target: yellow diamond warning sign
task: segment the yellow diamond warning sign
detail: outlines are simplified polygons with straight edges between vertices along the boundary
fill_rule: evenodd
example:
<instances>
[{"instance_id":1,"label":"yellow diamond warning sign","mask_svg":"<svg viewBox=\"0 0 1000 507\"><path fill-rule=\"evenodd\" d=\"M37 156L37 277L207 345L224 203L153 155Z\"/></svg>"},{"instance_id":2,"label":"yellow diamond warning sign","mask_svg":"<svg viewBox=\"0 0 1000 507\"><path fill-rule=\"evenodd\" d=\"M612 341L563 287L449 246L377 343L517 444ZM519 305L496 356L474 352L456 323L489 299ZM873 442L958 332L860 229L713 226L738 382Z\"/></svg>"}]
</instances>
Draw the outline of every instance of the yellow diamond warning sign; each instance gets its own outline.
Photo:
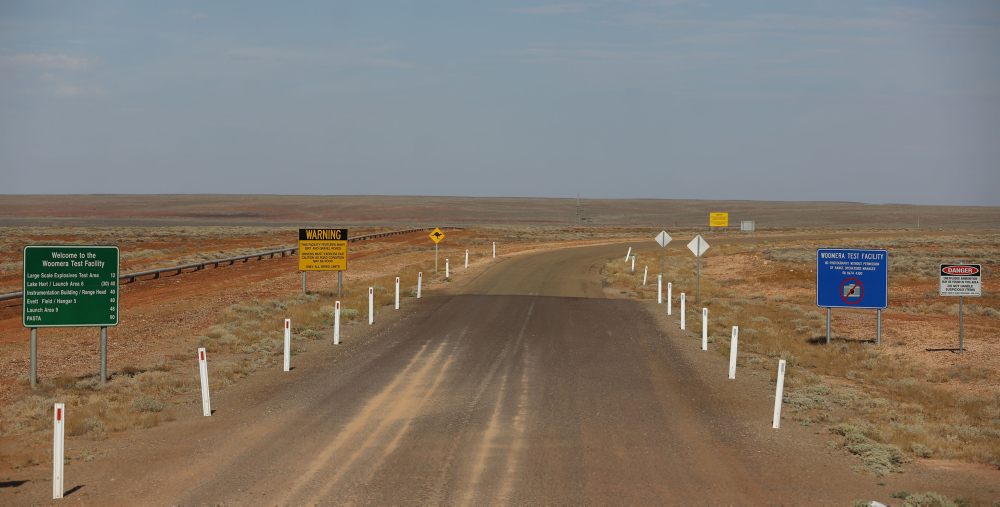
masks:
<instances>
[{"instance_id":1,"label":"yellow diamond warning sign","mask_svg":"<svg viewBox=\"0 0 1000 507\"><path fill-rule=\"evenodd\" d=\"M299 271L347 271L347 248L348 229L299 229Z\"/></svg>"},{"instance_id":2,"label":"yellow diamond warning sign","mask_svg":"<svg viewBox=\"0 0 1000 507\"><path fill-rule=\"evenodd\" d=\"M438 228L436 228L428 235L435 244L439 243L445 238L445 234Z\"/></svg>"}]
</instances>

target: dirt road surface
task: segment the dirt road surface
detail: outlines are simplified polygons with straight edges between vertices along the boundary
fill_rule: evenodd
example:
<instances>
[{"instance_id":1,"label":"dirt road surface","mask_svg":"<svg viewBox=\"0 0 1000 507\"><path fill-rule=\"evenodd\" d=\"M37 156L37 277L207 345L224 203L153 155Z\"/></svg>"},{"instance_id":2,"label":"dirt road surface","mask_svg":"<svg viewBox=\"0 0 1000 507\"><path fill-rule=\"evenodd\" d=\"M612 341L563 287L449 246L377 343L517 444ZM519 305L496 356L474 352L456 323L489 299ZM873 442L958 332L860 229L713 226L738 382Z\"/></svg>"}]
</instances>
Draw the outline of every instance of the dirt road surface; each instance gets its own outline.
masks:
<instances>
[{"instance_id":1,"label":"dirt road surface","mask_svg":"<svg viewBox=\"0 0 1000 507\"><path fill-rule=\"evenodd\" d=\"M194 404L189 417L146 431L105 440L106 457L67 467L67 503L111 505L136 504L244 504L248 505L389 504L850 505L854 499L888 499L892 491L907 488L993 499L1000 493L979 475L911 467L907 474L880 479L850 471L856 460L828 447L829 435L789 423L779 430L770 429L774 384L763 373L738 375L738 381L726 381L726 366L718 356L701 353L691 335L684 334L650 303L605 298L598 269L624 249L618 245L567 249L512 257L455 286L414 303L369 328L361 325L342 345L295 358L293 372L263 372L213 398L215 415L205 419ZM50 485L40 477L11 495L0 492L2 504L46 502Z\"/></svg>"}]
</instances>

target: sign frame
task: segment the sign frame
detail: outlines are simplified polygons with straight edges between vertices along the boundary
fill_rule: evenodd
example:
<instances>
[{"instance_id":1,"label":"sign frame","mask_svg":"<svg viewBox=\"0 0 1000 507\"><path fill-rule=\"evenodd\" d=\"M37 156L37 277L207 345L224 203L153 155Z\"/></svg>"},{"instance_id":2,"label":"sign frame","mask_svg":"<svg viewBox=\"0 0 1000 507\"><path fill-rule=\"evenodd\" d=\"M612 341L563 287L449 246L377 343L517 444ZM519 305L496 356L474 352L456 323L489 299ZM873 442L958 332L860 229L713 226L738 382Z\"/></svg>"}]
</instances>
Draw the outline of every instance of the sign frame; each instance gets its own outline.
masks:
<instances>
[{"instance_id":1,"label":"sign frame","mask_svg":"<svg viewBox=\"0 0 1000 507\"><path fill-rule=\"evenodd\" d=\"M888 307L888 250L882 249L819 248L816 252L816 306L823 308L838 308L883 310ZM841 269L828 264L832 261L837 261L839 267L841 259L847 259L848 264ZM853 303L849 301L859 286L860 290L857 302ZM824 253L831 255L826 266L820 265ZM879 260L875 267L863 263ZM881 258L868 257L872 255L881 255ZM872 272L873 276L867 276L865 272ZM830 296L830 292L837 297ZM830 288L836 285L836 289ZM839 269L840 273L835 273Z\"/></svg>"},{"instance_id":2,"label":"sign frame","mask_svg":"<svg viewBox=\"0 0 1000 507\"><path fill-rule=\"evenodd\" d=\"M298 270L304 273L310 271L334 271L339 272L348 270L348 228L299 228L298 251ZM324 249L316 254L342 255L343 259L336 259L328 263L333 267L313 267L320 262L310 259L308 255L304 255L305 250L303 247L307 244ZM333 236L337 239L319 238L308 238L308 231L327 231L323 235Z\"/></svg>"},{"instance_id":3,"label":"sign frame","mask_svg":"<svg viewBox=\"0 0 1000 507\"><path fill-rule=\"evenodd\" d=\"M729 227L729 212L709 212L709 223L710 227Z\"/></svg>"},{"instance_id":4,"label":"sign frame","mask_svg":"<svg viewBox=\"0 0 1000 507\"><path fill-rule=\"evenodd\" d=\"M946 297L981 297L982 293L982 264L976 264L968 263L956 264L942 263L939 267L939 296ZM965 282L973 284L972 292L955 292L953 288L949 290L945 284L947 280L954 282ZM975 268L976 272L972 274L954 274L946 273L946 269L951 268L967 268ZM964 280L965 279L975 279L973 280ZM953 280L961 278L962 280Z\"/></svg>"},{"instance_id":5,"label":"sign frame","mask_svg":"<svg viewBox=\"0 0 1000 507\"><path fill-rule=\"evenodd\" d=\"M100 328L115 327L119 325L121 316L120 309L121 290L119 281L121 277L120 266L120 248L116 245L86 245L68 244L56 245L47 244L43 245L25 245L22 250L22 327L30 329L43 328L74 327L95 327ZM109 285L98 288L112 291L108 297L114 300L107 303L114 305L114 321L109 320L99 322L81 323L77 322L58 324L47 324L43 322L27 322L28 313L49 313L47 312L28 312L34 306L29 303L29 272L28 253L29 249L65 249L114 250L114 262L111 280L104 280L99 276L95 277L101 282L109 282ZM106 268L97 268L103 270L104 274L108 274Z\"/></svg>"},{"instance_id":6,"label":"sign frame","mask_svg":"<svg viewBox=\"0 0 1000 507\"><path fill-rule=\"evenodd\" d=\"M436 227L435 229L428 234L428 236L436 245L445 239L446 235L441 229Z\"/></svg>"}]
</instances>

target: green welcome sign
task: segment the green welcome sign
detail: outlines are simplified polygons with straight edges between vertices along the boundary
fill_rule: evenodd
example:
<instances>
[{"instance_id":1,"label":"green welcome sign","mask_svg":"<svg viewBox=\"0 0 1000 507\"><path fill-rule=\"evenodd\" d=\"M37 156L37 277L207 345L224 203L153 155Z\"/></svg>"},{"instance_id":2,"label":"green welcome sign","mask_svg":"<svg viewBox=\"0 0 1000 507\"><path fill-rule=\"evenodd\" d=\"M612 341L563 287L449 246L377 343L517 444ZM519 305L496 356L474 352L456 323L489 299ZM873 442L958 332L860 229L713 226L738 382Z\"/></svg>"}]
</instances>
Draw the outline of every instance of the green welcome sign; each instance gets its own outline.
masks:
<instances>
[{"instance_id":1,"label":"green welcome sign","mask_svg":"<svg viewBox=\"0 0 1000 507\"><path fill-rule=\"evenodd\" d=\"M119 316L119 248L114 246L59 245L55 246L25 246L23 258L23 326L28 328L49 327L76 327L83 326L104 327L117 325Z\"/></svg>"}]
</instances>

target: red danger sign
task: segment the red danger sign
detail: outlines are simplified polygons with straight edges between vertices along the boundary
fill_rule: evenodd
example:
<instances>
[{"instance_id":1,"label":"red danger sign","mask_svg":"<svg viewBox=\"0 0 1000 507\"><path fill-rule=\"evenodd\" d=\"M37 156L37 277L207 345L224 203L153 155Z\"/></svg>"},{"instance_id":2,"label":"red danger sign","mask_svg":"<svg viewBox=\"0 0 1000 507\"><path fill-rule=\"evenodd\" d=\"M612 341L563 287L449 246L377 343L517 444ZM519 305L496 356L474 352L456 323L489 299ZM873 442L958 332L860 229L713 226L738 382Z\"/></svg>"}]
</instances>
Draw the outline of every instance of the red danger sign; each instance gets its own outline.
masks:
<instances>
[{"instance_id":1,"label":"red danger sign","mask_svg":"<svg viewBox=\"0 0 1000 507\"><path fill-rule=\"evenodd\" d=\"M979 265L944 265L941 270L942 275L949 275L966 276L977 275L980 271Z\"/></svg>"},{"instance_id":2,"label":"red danger sign","mask_svg":"<svg viewBox=\"0 0 1000 507\"><path fill-rule=\"evenodd\" d=\"M981 296L981 265L977 264L942 264L940 268L940 287L939 294L942 296L967 296L976 297Z\"/></svg>"}]
</instances>

